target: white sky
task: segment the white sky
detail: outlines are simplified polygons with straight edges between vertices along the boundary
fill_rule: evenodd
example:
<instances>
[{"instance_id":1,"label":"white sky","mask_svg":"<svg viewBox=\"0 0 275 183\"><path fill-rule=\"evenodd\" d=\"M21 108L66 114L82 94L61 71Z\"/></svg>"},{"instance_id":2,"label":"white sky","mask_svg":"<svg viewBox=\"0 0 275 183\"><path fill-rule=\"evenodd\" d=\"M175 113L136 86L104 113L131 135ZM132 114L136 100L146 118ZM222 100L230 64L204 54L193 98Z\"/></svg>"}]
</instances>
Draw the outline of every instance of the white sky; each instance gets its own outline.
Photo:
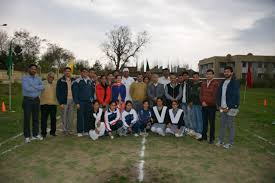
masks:
<instances>
[{"instance_id":1,"label":"white sky","mask_svg":"<svg viewBox=\"0 0 275 183\"><path fill-rule=\"evenodd\" d=\"M8 27L1 27L11 34L16 30L22 28L30 31L33 35L37 35L70 50L80 59L87 59L92 63L95 59L106 60L100 48L100 44L105 40L105 33L112 29L116 25L128 25L134 34L144 30L148 31L151 37L150 42L139 57L139 61L147 59L151 62L157 63L156 60L160 60L157 64L166 66L168 62L175 64L183 63L191 65L193 69L197 69L198 60L216 55L225 55L229 53L232 55L252 53L262 55L275 55L275 0L265 0L261 1L255 0L197 0L195 1L185 0L71 0L0 0L0 24L7 23Z\"/></svg>"}]
</instances>

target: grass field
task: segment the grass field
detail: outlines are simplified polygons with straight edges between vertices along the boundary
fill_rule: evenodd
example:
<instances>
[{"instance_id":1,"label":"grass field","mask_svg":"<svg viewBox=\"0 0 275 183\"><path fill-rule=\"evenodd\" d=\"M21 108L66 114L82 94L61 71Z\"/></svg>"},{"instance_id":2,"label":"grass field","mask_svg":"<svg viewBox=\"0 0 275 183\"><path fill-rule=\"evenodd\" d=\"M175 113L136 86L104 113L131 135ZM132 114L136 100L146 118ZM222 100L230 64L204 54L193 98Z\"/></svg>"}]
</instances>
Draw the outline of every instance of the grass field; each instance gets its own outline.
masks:
<instances>
[{"instance_id":1,"label":"grass field","mask_svg":"<svg viewBox=\"0 0 275 183\"><path fill-rule=\"evenodd\" d=\"M181 138L175 138L171 136L162 137L152 134L146 137L144 162L144 182L258 182L275 182L275 125L270 124L275 120L275 89L249 89L247 93L245 105L241 102L240 112L236 119L236 135L234 147L229 150L210 145L205 142L199 142L188 136ZM88 182L138 182L138 165L140 158L141 143L142 137L119 137L111 140L106 136L95 142L85 137L79 138L75 136L64 136L59 130L57 138L50 137L43 141L38 141L25 145L22 136L8 141L0 146L0 182L6 183L15 182L40 182L44 183L63 182ZM15 136L22 131L22 111L20 108L20 96L14 94L15 102L15 113L0 113L0 143L11 137ZM219 116L217 116L216 124L217 134L219 130ZM267 108L263 107L263 99L267 98ZM5 90L0 87L0 96L4 96L1 92ZM2 97L1 100L7 100Z\"/></svg>"}]
</instances>

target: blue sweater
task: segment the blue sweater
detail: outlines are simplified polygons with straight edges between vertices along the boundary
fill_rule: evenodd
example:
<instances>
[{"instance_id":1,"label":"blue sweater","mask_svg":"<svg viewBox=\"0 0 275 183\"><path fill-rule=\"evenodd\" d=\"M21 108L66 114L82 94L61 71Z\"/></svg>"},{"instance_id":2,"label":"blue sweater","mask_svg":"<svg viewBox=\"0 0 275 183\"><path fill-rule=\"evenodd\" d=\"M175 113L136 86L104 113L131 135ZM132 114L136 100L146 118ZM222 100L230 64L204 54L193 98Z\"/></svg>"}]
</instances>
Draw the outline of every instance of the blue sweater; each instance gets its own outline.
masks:
<instances>
[{"instance_id":1,"label":"blue sweater","mask_svg":"<svg viewBox=\"0 0 275 183\"><path fill-rule=\"evenodd\" d=\"M228 85L227 84L226 97L226 102L227 106L229 109L234 108L238 108L240 103L240 85L239 81L235 80L236 79L231 79ZM220 108L221 104L222 90L223 84L225 80L223 80L219 86L217 93L217 104Z\"/></svg>"},{"instance_id":2,"label":"blue sweater","mask_svg":"<svg viewBox=\"0 0 275 183\"><path fill-rule=\"evenodd\" d=\"M141 109L138 114L139 120L141 123L146 124L151 120L152 114L151 110L149 109L147 110Z\"/></svg>"}]
</instances>

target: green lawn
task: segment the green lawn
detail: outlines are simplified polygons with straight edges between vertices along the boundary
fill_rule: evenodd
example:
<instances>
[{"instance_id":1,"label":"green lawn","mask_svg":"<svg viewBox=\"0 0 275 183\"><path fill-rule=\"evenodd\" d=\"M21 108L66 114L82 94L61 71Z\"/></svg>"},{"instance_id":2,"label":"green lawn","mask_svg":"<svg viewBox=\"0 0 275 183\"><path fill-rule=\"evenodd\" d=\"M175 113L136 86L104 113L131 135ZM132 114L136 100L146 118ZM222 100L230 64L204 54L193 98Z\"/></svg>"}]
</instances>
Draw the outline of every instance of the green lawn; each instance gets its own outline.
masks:
<instances>
[{"instance_id":1,"label":"green lawn","mask_svg":"<svg viewBox=\"0 0 275 183\"><path fill-rule=\"evenodd\" d=\"M152 134L147 137L145 147L144 182L258 182L275 182L275 125L270 124L275 120L275 89L248 89L245 104L241 103L240 112L236 119L236 135L234 147L229 150L210 145L205 142L198 142L190 137L178 138L177 139L171 136L162 137ZM11 151L0 156L0 182L43 182L72 182L137 182L137 168L139 159L139 152L141 148L141 137L124 137L111 140L107 137L102 138L96 142L92 141L86 137L78 138L75 136L64 136L59 130L57 138L50 137L43 141L39 141L24 145L22 136L7 142L0 147L0 153L10 149ZM15 113L0 113L0 143L6 139L22 132L22 111L18 107ZM219 127L219 116L217 115L216 127L217 131L216 136L218 135ZM265 97L268 104L266 108L262 105ZM18 100L16 106L20 106L22 101ZM19 145L15 149L14 145Z\"/></svg>"}]
</instances>

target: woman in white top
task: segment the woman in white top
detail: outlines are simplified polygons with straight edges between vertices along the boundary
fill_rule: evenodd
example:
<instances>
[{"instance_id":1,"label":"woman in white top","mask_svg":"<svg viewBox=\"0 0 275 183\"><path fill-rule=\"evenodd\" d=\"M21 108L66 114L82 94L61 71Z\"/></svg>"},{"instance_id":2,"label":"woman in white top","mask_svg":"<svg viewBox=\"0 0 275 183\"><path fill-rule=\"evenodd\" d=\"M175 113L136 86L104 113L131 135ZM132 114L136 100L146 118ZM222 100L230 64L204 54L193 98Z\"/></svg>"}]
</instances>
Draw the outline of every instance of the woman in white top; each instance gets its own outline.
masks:
<instances>
[{"instance_id":1,"label":"woman in white top","mask_svg":"<svg viewBox=\"0 0 275 183\"><path fill-rule=\"evenodd\" d=\"M91 128L89 132L90 137L94 140L97 140L99 137L104 135L105 131L104 116L103 109L101 108L100 107L99 101L95 100L93 102L93 106L91 114L89 120L90 126L91 124Z\"/></svg>"},{"instance_id":2,"label":"woman in white top","mask_svg":"<svg viewBox=\"0 0 275 183\"><path fill-rule=\"evenodd\" d=\"M152 112L153 126L152 124L151 131L160 135L165 136L165 131L166 125L168 121L168 110L167 106L164 106L163 101L163 99L159 97L158 99L157 97L156 103L157 105L153 107Z\"/></svg>"},{"instance_id":3,"label":"woman in white top","mask_svg":"<svg viewBox=\"0 0 275 183\"><path fill-rule=\"evenodd\" d=\"M125 135L128 133L134 133L135 136L138 136L139 130L140 130L139 125L137 112L133 109L133 105L131 101L126 101L126 104L125 109L122 113L122 120L123 124L124 134Z\"/></svg>"},{"instance_id":4,"label":"woman in white top","mask_svg":"<svg viewBox=\"0 0 275 183\"><path fill-rule=\"evenodd\" d=\"M183 136L184 130L184 112L183 110L178 108L179 106L178 102L179 101L176 100L172 101L172 108L168 110L169 121L167 125L166 132L167 133L169 133L173 134L177 137L179 137Z\"/></svg>"}]
</instances>

